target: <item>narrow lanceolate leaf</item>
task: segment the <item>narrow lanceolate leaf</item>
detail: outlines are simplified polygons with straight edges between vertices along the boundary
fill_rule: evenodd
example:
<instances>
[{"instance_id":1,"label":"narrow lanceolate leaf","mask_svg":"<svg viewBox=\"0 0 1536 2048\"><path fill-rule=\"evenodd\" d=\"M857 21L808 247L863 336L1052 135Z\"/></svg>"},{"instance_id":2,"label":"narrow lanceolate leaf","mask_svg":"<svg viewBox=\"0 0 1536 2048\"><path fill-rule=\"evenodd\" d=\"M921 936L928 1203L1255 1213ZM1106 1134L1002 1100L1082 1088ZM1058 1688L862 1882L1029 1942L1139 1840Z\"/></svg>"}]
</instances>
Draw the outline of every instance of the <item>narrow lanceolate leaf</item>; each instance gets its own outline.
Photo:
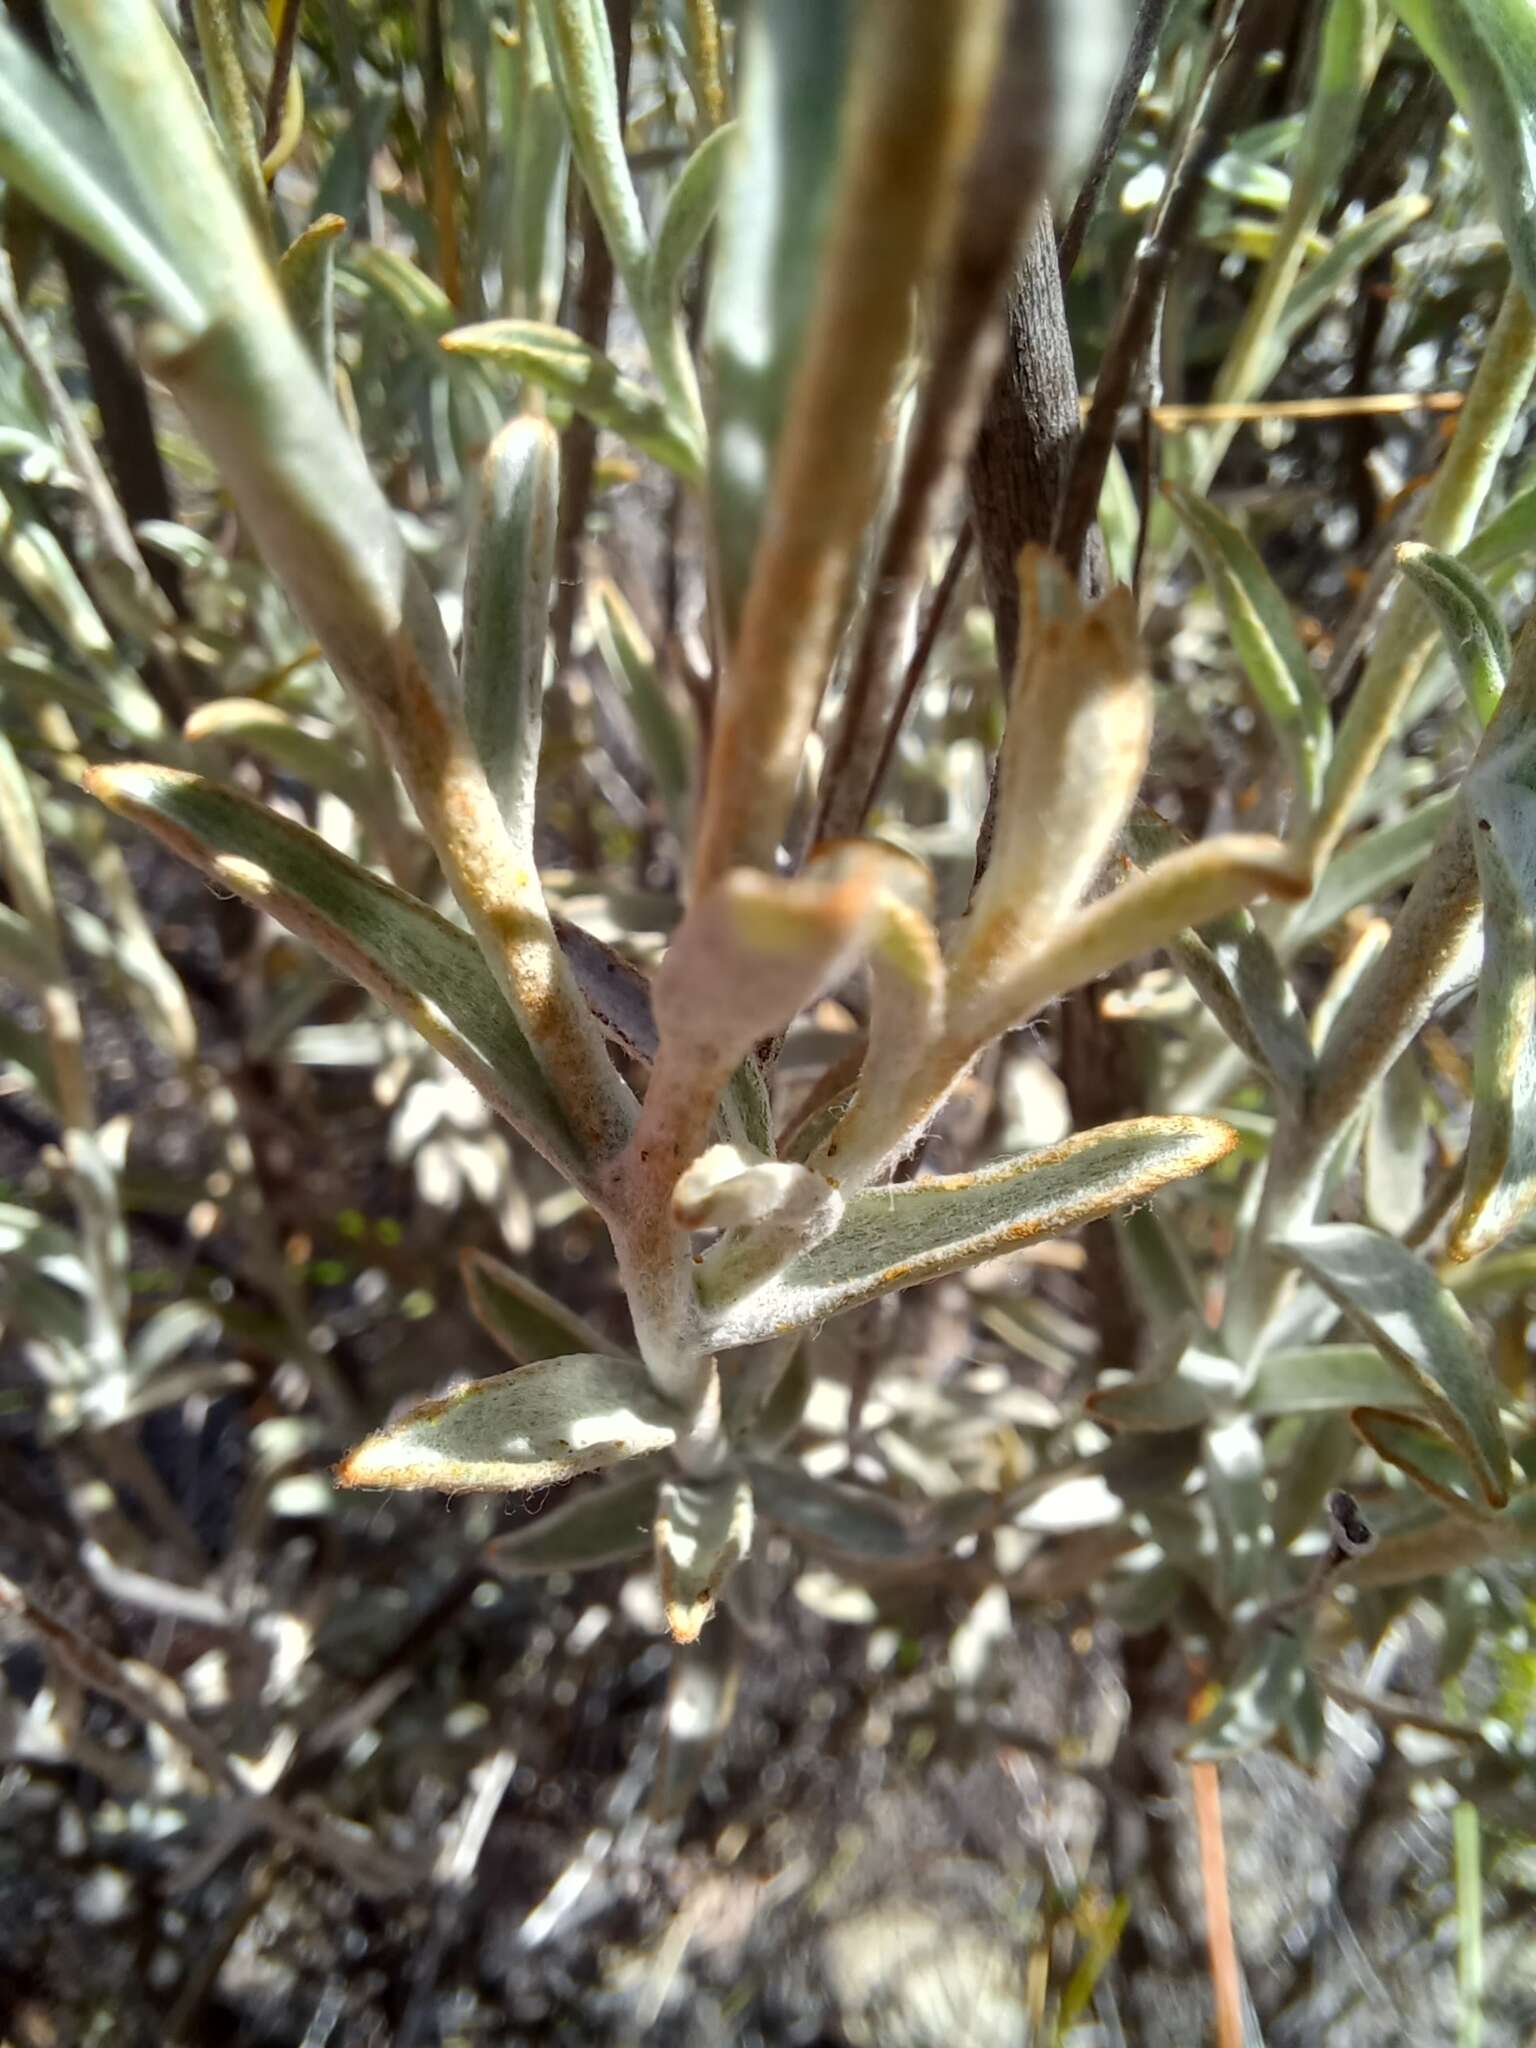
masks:
<instances>
[{"instance_id":1,"label":"narrow lanceolate leaf","mask_svg":"<svg viewBox=\"0 0 1536 2048\"><path fill-rule=\"evenodd\" d=\"M530 1515L487 1545L486 1562L504 1576L512 1577L550 1572L582 1570L641 1556L651 1549L658 1483L653 1472L643 1477L613 1480L583 1492L576 1498Z\"/></svg>"},{"instance_id":2,"label":"narrow lanceolate leaf","mask_svg":"<svg viewBox=\"0 0 1536 2048\"><path fill-rule=\"evenodd\" d=\"M555 934L573 977L607 1038L644 1066L654 1062L658 1045L648 976L608 944L580 926L557 914L552 919Z\"/></svg>"},{"instance_id":3,"label":"narrow lanceolate leaf","mask_svg":"<svg viewBox=\"0 0 1536 2048\"><path fill-rule=\"evenodd\" d=\"M1362 1407L1419 1407L1422 1399L1416 1387L1375 1348L1346 1343L1272 1351L1263 1359L1243 1403L1247 1410L1258 1417L1339 1413Z\"/></svg>"},{"instance_id":4,"label":"narrow lanceolate leaf","mask_svg":"<svg viewBox=\"0 0 1536 2048\"><path fill-rule=\"evenodd\" d=\"M1145 767L1152 726L1152 695L1131 595L1123 586L1092 608L1082 605L1073 577L1045 551L1029 547L1021 560L1019 649L998 773L998 797L990 861L950 949L950 978L957 1006L980 1007L1019 970L1022 959L1046 946L1100 869L1129 809Z\"/></svg>"},{"instance_id":5,"label":"narrow lanceolate leaf","mask_svg":"<svg viewBox=\"0 0 1536 2048\"><path fill-rule=\"evenodd\" d=\"M1527 300L1536 306L1536 119L1536 14L1526 0L1396 0L1397 10L1454 93L1472 131L1495 210L1517 276Z\"/></svg>"},{"instance_id":6,"label":"narrow lanceolate leaf","mask_svg":"<svg viewBox=\"0 0 1536 2048\"><path fill-rule=\"evenodd\" d=\"M468 1248L460 1256L461 1269L472 1309L483 1328L521 1366L578 1351L600 1351L608 1340L582 1317L507 1264L478 1249Z\"/></svg>"},{"instance_id":7,"label":"narrow lanceolate leaf","mask_svg":"<svg viewBox=\"0 0 1536 2048\"><path fill-rule=\"evenodd\" d=\"M1295 930L1291 943L1297 949L1314 941L1354 909L1394 893L1417 874L1426 861L1458 799L1457 791L1449 791L1426 798L1404 817L1366 833L1336 854L1330 861Z\"/></svg>"},{"instance_id":8,"label":"narrow lanceolate leaf","mask_svg":"<svg viewBox=\"0 0 1536 2048\"><path fill-rule=\"evenodd\" d=\"M606 663L634 721L641 746L669 820L680 843L686 845L689 836L696 738L688 708L676 698L659 669L654 649L630 606L613 583L601 577L592 588L590 608L594 631Z\"/></svg>"},{"instance_id":9,"label":"narrow lanceolate leaf","mask_svg":"<svg viewBox=\"0 0 1536 2048\"><path fill-rule=\"evenodd\" d=\"M257 698L224 697L199 706L184 723L183 736L194 745L211 743L234 748L246 747L288 773L300 776L317 790L334 792L354 809L366 813L372 799L371 772L359 754L329 734L316 730L282 707Z\"/></svg>"},{"instance_id":10,"label":"narrow lanceolate leaf","mask_svg":"<svg viewBox=\"0 0 1536 2048\"><path fill-rule=\"evenodd\" d=\"M1510 683L1461 789L1483 903L1484 947L1479 991L1473 1103L1462 1204L1449 1247L1453 1258L1464 1261L1492 1248L1526 1215L1536 1197L1536 803L1536 632L1523 632Z\"/></svg>"},{"instance_id":11,"label":"narrow lanceolate leaf","mask_svg":"<svg viewBox=\"0 0 1536 2048\"><path fill-rule=\"evenodd\" d=\"M47 214L65 224L110 265L143 290L161 314L190 337L205 324L206 315L195 290L144 221L122 162L103 129L10 27L0 23L0 175Z\"/></svg>"},{"instance_id":12,"label":"narrow lanceolate leaf","mask_svg":"<svg viewBox=\"0 0 1536 2048\"><path fill-rule=\"evenodd\" d=\"M1336 236L1329 251L1310 267L1292 288L1275 325L1275 347L1283 353L1327 308L1359 272L1406 235L1431 209L1432 202L1426 194L1400 195L1382 203Z\"/></svg>"},{"instance_id":13,"label":"narrow lanceolate leaf","mask_svg":"<svg viewBox=\"0 0 1536 2048\"><path fill-rule=\"evenodd\" d=\"M342 1487L424 1489L451 1492L482 1490L523 1492L552 1485L672 1445L683 1418L658 1396L643 1367L633 1360L590 1354L571 1354L467 1385L441 1399L424 1402L353 1449L335 1469Z\"/></svg>"},{"instance_id":14,"label":"narrow lanceolate leaf","mask_svg":"<svg viewBox=\"0 0 1536 2048\"><path fill-rule=\"evenodd\" d=\"M1225 1033L1271 1082L1282 1097L1296 1098L1309 1082L1314 1063L1310 1040L1297 997L1275 948L1249 911L1241 907L1205 924L1199 931L1187 930L1170 941L1168 951ZM1126 843L1140 865L1150 865L1181 847L1179 836L1150 809L1138 809L1126 826Z\"/></svg>"},{"instance_id":15,"label":"narrow lanceolate leaf","mask_svg":"<svg viewBox=\"0 0 1536 2048\"><path fill-rule=\"evenodd\" d=\"M547 422L528 417L514 419L497 435L483 461L479 506L466 580L460 674L466 723L518 858L532 865L535 797L541 731L543 674L559 489L559 442Z\"/></svg>"},{"instance_id":16,"label":"narrow lanceolate leaf","mask_svg":"<svg viewBox=\"0 0 1536 2048\"><path fill-rule=\"evenodd\" d=\"M649 1805L650 1816L658 1821L674 1818L684 1812L732 1722L744 1662L741 1633L726 1622L695 1643L673 1650L661 1744Z\"/></svg>"},{"instance_id":17,"label":"narrow lanceolate leaf","mask_svg":"<svg viewBox=\"0 0 1536 2048\"><path fill-rule=\"evenodd\" d=\"M509 29L498 27L495 55L502 105L502 134L515 138L512 161L512 203L506 209L502 262L507 311L533 319L554 319L564 278L565 224L569 153L568 138L536 10L521 10L520 39Z\"/></svg>"},{"instance_id":18,"label":"narrow lanceolate leaf","mask_svg":"<svg viewBox=\"0 0 1536 2048\"><path fill-rule=\"evenodd\" d=\"M1511 657L1511 640L1494 598L1464 561L1419 543L1404 543L1395 551L1398 565L1429 603L1434 612L1467 700L1481 725L1488 725L1508 679Z\"/></svg>"},{"instance_id":19,"label":"narrow lanceolate leaf","mask_svg":"<svg viewBox=\"0 0 1536 2048\"><path fill-rule=\"evenodd\" d=\"M444 335L453 322L453 303L440 286L399 249L366 241L351 250L345 267L357 276L400 317L419 344L427 345Z\"/></svg>"},{"instance_id":20,"label":"narrow lanceolate leaf","mask_svg":"<svg viewBox=\"0 0 1536 2048\"><path fill-rule=\"evenodd\" d=\"M623 375L608 357L565 329L533 321L501 319L455 330L443 337L441 346L450 352L489 360L573 406L596 425L611 430L682 477L696 481L701 471L697 450L676 425L663 402Z\"/></svg>"},{"instance_id":21,"label":"narrow lanceolate leaf","mask_svg":"<svg viewBox=\"0 0 1536 2048\"><path fill-rule=\"evenodd\" d=\"M1502 1507L1509 1497L1512 1465L1499 1421L1497 1380L1463 1308L1427 1267L1406 1248L1360 1225L1327 1225L1295 1234L1277 1249L1300 1266L1412 1383L1426 1415L1470 1471L1485 1501ZM1360 1423L1368 1423L1376 1410L1356 1411Z\"/></svg>"},{"instance_id":22,"label":"narrow lanceolate leaf","mask_svg":"<svg viewBox=\"0 0 1536 2048\"><path fill-rule=\"evenodd\" d=\"M289 245L279 261L279 278L293 322L307 342L324 379L330 386L335 375L335 257L338 240L345 233L346 223L341 215L329 213L317 217Z\"/></svg>"},{"instance_id":23,"label":"narrow lanceolate leaf","mask_svg":"<svg viewBox=\"0 0 1536 2048\"><path fill-rule=\"evenodd\" d=\"M1197 1343L1188 1344L1169 1372L1142 1376L1117 1385L1097 1389L1087 1397L1086 1410L1096 1422L1113 1429L1137 1432L1166 1433L1200 1426L1222 1416L1230 1417L1237 1409L1241 1375L1231 1360Z\"/></svg>"},{"instance_id":24,"label":"narrow lanceolate leaf","mask_svg":"<svg viewBox=\"0 0 1536 2048\"><path fill-rule=\"evenodd\" d=\"M702 426L697 387L677 308L660 315L646 295L650 246L627 159L611 35L605 10L591 0L536 0L553 79L561 100L574 156L612 256L645 333L652 364L680 430L696 453L702 453Z\"/></svg>"},{"instance_id":25,"label":"narrow lanceolate leaf","mask_svg":"<svg viewBox=\"0 0 1536 2048\"><path fill-rule=\"evenodd\" d=\"M738 138L734 124L724 125L706 137L692 154L669 193L648 267L648 291L658 318L674 318L680 306L683 281L687 265L713 224L730 159Z\"/></svg>"},{"instance_id":26,"label":"narrow lanceolate leaf","mask_svg":"<svg viewBox=\"0 0 1536 2048\"><path fill-rule=\"evenodd\" d=\"M1433 1418L1406 1406L1354 1410L1349 1418L1353 1428L1382 1462L1402 1471L1419 1491L1451 1507L1459 1515L1481 1521L1493 1519L1496 1511L1489 1506L1477 1482L1469 1476L1466 1462L1439 1430Z\"/></svg>"},{"instance_id":27,"label":"narrow lanceolate leaf","mask_svg":"<svg viewBox=\"0 0 1536 2048\"><path fill-rule=\"evenodd\" d=\"M94 768L85 785L111 809L149 829L204 873L266 910L407 1020L474 1083L498 1111L559 1169L580 1180L582 1168L564 1113L472 938L430 908L338 853L317 835L278 816L244 795L192 774L146 765Z\"/></svg>"},{"instance_id":28,"label":"narrow lanceolate leaf","mask_svg":"<svg viewBox=\"0 0 1536 2048\"><path fill-rule=\"evenodd\" d=\"M957 1005L956 1029L976 1046L1025 1021L1053 996L1090 982L1118 965L1162 945L1188 927L1199 928L1264 895L1297 898L1308 894L1308 872L1298 856L1280 841L1261 835L1225 835L1184 848L1132 877L1076 914L1039 950L1029 953L1006 980Z\"/></svg>"},{"instance_id":29,"label":"narrow lanceolate leaf","mask_svg":"<svg viewBox=\"0 0 1536 2048\"><path fill-rule=\"evenodd\" d=\"M1454 1513L1425 1519L1417 1515L1383 1532L1372 1551L1349 1564L1349 1583L1365 1588L1391 1587L1447 1574L1462 1566L1478 1564L1490 1559L1528 1557L1536 1537L1536 1488L1527 1488L1518 1493L1506 1514L1476 1520Z\"/></svg>"},{"instance_id":30,"label":"narrow lanceolate leaf","mask_svg":"<svg viewBox=\"0 0 1536 2048\"><path fill-rule=\"evenodd\" d=\"M711 1616L725 1580L750 1549L753 1525L753 1493L747 1479L729 1475L708 1482L664 1481L657 1499L654 1536L663 1607L675 1641L693 1643Z\"/></svg>"},{"instance_id":31,"label":"narrow lanceolate leaf","mask_svg":"<svg viewBox=\"0 0 1536 2048\"><path fill-rule=\"evenodd\" d=\"M712 522L727 647L733 642L764 514L794 371L800 359L831 202L855 6L852 0L765 0L748 10L739 27L739 136L729 149L709 313L709 351L714 371L710 449Z\"/></svg>"},{"instance_id":32,"label":"narrow lanceolate leaf","mask_svg":"<svg viewBox=\"0 0 1536 2048\"><path fill-rule=\"evenodd\" d=\"M755 1498L764 1518L822 1550L829 1550L845 1558L892 1563L910 1559L930 1546L924 1534L886 1497L870 1489L812 1475L795 1464L759 1459L748 1464Z\"/></svg>"},{"instance_id":33,"label":"narrow lanceolate leaf","mask_svg":"<svg viewBox=\"0 0 1536 2048\"><path fill-rule=\"evenodd\" d=\"M1238 1141L1230 1126L1208 1117L1147 1118L1090 1131L1042 1152L998 1162L974 1174L926 1179L860 1193L848 1202L841 1225L827 1240L788 1265L773 1281L720 1315L710 1329L710 1343L721 1348L788 1333L883 1294L958 1270L1044 1236L1056 1235L1148 1197L1160 1187L1203 1170L1226 1155Z\"/></svg>"},{"instance_id":34,"label":"narrow lanceolate leaf","mask_svg":"<svg viewBox=\"0 0 1536 2048\"><path fill-rule=\"evenodd\" d=\"M1225 616L1234 647L1259 704L1285 756L1300 801L1310 809L1318 800L1331 747L1332 725L1322 688L1295 628L1290 609L1249 540L1205 498L1171 483L1164 488L1193 542Z\"/></svg>"}]
</instances>

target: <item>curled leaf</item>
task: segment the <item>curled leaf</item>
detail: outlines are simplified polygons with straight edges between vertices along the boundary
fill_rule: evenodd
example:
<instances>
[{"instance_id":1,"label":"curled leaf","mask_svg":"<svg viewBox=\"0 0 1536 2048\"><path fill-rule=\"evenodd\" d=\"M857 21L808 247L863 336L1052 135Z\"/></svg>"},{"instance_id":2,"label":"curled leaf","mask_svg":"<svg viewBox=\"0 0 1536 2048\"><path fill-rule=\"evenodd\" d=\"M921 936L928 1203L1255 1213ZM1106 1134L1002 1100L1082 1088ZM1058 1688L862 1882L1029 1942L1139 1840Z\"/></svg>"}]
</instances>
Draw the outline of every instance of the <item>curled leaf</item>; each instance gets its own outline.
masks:
<instances>
[{"instance_id":1,"label":"curled leaf","mask_svg":"<svg viewBox=\"0 0 1536 2048\"><path fill-rule=\"evenodd\" d=\"M1404 543L1395 551L1398 565L1432 608L1470 706L1481 724L1487 726L1503 693L1511 661L1511 639L1494 599L1471 568L1462 560L1420 543Z\"/></svg>"},{"instance_id":2,"label":"curled leaf","mask_svg":"<svg viewBox=\"0 0 1536 2048\"><path fill-rule=\"evenodd\" d=\"M294 324L305 338L328 384L335 378L335 260L337 240L346 232L346 219L333 212L318 216L294 238L282 255L279 265L279 280Z\"/></svg>"},{"instance_id":3,"label":"curled leaf","mask_svg":"<svg viewBox=\"0 0 1536 2048\"><path fill-rule=\"evenodd\" d=\"M481 1490L523 1492L552 1485L672 1445L683 1420L657 1393L643 1367L633 1360L594 1354L570 1354L462 1386L441 1399L424 1402L353 1449L335 1469L341 1487L426 1489L453 1492Z\"/></svg>"},{"instance_id":4,"label":"curled leaf","mask_svg":"<svg viewBox=\"0 0 1536 2048\"><path fill-rule=\"evenodd\" d=\"M673 1193L673 1213L680 1226L689 1229L733 1229L772 1217L799 1222L817 1210L840 1204L838 1196L820 1175L793 1163L751 1158L733 1144L719 1144L708 1149L680 1176Z\"/></svg>"},{"instance_id":5,"label":"curled leaf","mask_svg":"<svg viewBox=\"0 0 1536 2048\"><path fill-rule=\"evenodd\" d=\"M892 874L906 867L905 857L871 844L851 842L818 855L799 878L778 878L747 869L732 871L693 905L674 938L654 987L654 1007L661 1043L659 1066L712 1105L729 1074L760 1040L780 1029L822 990L852 968L863 955L879 914L882 892Z\"/></svg>"}]
</instances>

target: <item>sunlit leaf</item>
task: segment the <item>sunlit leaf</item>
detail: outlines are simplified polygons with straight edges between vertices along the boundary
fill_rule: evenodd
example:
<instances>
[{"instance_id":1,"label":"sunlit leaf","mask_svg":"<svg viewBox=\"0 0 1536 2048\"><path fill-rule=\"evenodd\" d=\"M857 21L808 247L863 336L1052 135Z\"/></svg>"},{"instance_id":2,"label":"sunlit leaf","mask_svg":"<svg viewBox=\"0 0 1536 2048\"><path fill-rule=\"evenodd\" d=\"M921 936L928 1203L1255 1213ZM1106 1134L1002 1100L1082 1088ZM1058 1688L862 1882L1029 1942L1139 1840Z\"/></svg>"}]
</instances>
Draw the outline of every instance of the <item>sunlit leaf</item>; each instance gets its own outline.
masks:
<instances>
[{"instance_id":1,"label":"sunlit leaf","mask_svg":"<svg viewBox=\"0 0 1536 2048\"><path fill-rule=\"evenodd\" d=\"M342 1487L524 1492L552 1485L672 1445L682 1419L657 1393L643 1367L632 1359L573 1353L460 1387L441 1399L424 1402L353 1449L335 1469Z\"/></svg>"},{"instance_id":2,"label":"sunlit leaf","mask_svg":"<svg viewBox=\"0 0 1536 2048\"><path fill-rule=\"evenodd\" d=\"M949 1273L1038 1238L1063 1232L1148 1197L1161 1186L1201 1171L1230 1152L1237 1139L1230 1126L1210 1118L1147 1118L1085 1133L1047 1150L997 1162L973 1174L929 1178L863 1192L848 1200L840 1226L827 1240L789 1264L773 1281L721 1313L711 1325L711 1343L723 1347L788 1333L880 1295ZM729 1286L729 1266L723 1262L713 1286Z\"/></svg>"},{"instance_id":3,"label":"sunlit leaf","mask_svg":"<svg viewBox=\"0 0 1536 2048\"><path fill-rule=\"evenodd\" d=\"M1122 587L1096 606L1084 608L1074 581L1054 558L1033 547L1021 558L1019 649L998 773L995 825L989 862L948 952L956 1004L977 1008L1018 971L1023 960L1047 945L1098 872L1127 813L1145 766L1152 725L1151 689L1130 593Z\"/></svg>"},{"instance_id":4,"label":"sunlit leaf","mask_svg":"<svg viewBox=\"0 0 1536 2048\"><path fill-rule=\"evenodd\" d=\"M191 744L245 748L274 764L281 772L298 775L318 790L335 792L355 810L367 812L369 771L359 754L332 734L320 731L283 708L260 699L232 696L215 699L198 707L183 724L183 735Z\"/></svg>"},{"instance_id":5,"label":"sunlit leaf","mask_svg":"<svg viewBox=\"0 0 1536 2048\"><path fill-rule=\"evenodd\" d=\"M1274 347L1284 352L1327 308L1364 268L1408 233L1432 209L1429 194L1401 194L1387 200L1338 232L1328 252L1311 265L1293 286L1278 316L1274 333Z\"/></svg>"},{"instance_id":6,"label":"sunlit leaf","mask_svg":"<svg viewBox=\"0 0 1536 2048\"><path fill-rule=\"evenodd\" d=\"M679 1178L673 1190L673 1212L679 1224L688 1229L735 1229L773 1217L802 1219L820 1207L841 1206L837 1194L820 1175L794 1163L749 1157L731 1143L709 1147Z\"/></svg>"},{"instance_id":7,"label":"sunlit leaf","mask_svg":"<svg viewBox=\"0 0 1536 2048\"><path fill-rule=\"evenodd\" d=\"M702 451L702 423L695 377L676 306L658 306L648 293L650 245L627 158L612 38L605 9L591 0L536 0L551 75L560 98L574 157L608 247L646 337L654 371L667 396L668 407L696 461Z\"/></svg>"},{"instance_id":8,"label":"sunlit leaf","mask_svg":"<svg viewBox=\"0 0 1536 2048\"><path fill-rule=\"evenodd\" d=\"M1090 982L1116 966L1164 944L1188 927L1198 928L1265 894L1296 899L1307 894L1309 873L1303 860L1280 841L1266 836L1232 834L1198 842L1164 858L1076 912L1040 948L1027 952L1007 978L956 991L954 1024L973 1044L980 1045L1029 1018L1051 997Z\"/></svg>"},{"instance_id":9,"label":"sunlit leaf","mask_svg":"<svg viewBox=\"0 0 1536 2048\"><path fill-rule=\"evenodd\" d=\"M206 317L197 294L143 220L132 182L104 129L77 101L9 25L0 24L0 175L48 214L62 222L125 276L141 286L163 314L189 335L198 332Z\"/></svg>"},{"instance_id":10,"label":"sunlit leaf","mask_svg":"<svg viewBox=\"0 0 1536 2048\"><path fill-rule=\"evenodd\" d=\"M699 454L677 427L664 403L621 374L609 358L565 329L527 320L499 320L456 329L442 337L443 349L495 363L569 403L599 426L617 433L639 450L685 478L696 480L699 474Z\"/></svg>"}]
</instances>

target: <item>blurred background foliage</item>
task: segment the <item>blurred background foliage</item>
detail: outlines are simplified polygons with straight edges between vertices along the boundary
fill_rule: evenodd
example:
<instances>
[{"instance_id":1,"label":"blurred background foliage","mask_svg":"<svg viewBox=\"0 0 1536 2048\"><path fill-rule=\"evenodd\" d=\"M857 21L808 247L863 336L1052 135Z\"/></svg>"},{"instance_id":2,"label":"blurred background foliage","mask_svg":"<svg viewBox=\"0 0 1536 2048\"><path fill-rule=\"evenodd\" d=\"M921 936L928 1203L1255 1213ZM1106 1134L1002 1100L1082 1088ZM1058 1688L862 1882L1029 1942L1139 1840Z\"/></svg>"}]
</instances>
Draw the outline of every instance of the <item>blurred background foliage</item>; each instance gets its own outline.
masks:
<instances>
[{"instance_id":1,"label":"blurred background foliage","mask_svg":"<svg viewBox=\"0 0 1536 2048\"><path fill-rule=\"evenodd\" d=\"M1112 1432L1087 1397L1167 1354L1169 1319L1217 1298L1276 1105L1199 1009L1179 956L1056 1008L982 1057L931 1134L924 1164L951 1170L1063 1137L1097 1093L1112 1111L1220 1108L1241 1134L1238 1156L1147 1209L876 1304L804 1341L777 1395L772 1524L693 1653L673 1656L647 1565L569 1530L580 1503L338 1494L327 1468L361 1426L497 1356L465 1290L509 1267L619 1343L625 1315L601 1223L435 1053L276 926L109 818L80 789L90 764L143 756L216 774L421 894L442 886L378 745L250 545L208 458L134 351L118 285L9 186L0 289L0 795L9 858L0 922L0 1550L59 1623L0 1635L0 2025L14 2042L1190 2042L1224 1996L1205 1943L1216 1847L1197 1777L1220 1763L1229 1892L1249 2027L1273 2044L1526 2040L1535 2021L1536 1697L1531 1520L1457 1519L1355 1447L1335 1398L1280 1400L1263 1435L1256 1510L1310 1570L1325 1545L1316 1475L1350 1479L1384 1542L1308 1610L1309 1633L1235 1640L1183 1433ZM699 510L645 401L646 350L570 155L533 11L471 0L274 0L271 10L186 3L179 30L197 64L211 14L234 22L291 302L455 631L480 457L519 402L545 410L565 444L537 852L557 910L647 969L679 917L680 868L714 692ZM1326 9L1296 0L1236 103L1172 266L1151 365L1123 420L1099 512L1114 572L1139 579L1158 706L1148 804L1184 835L1277 821L1283 782L1207 553L1188 553L1154 487L1183 477L1256 547L1329 694L1348 703L1393 569L1486 346L1511 270L1467 126L1417 44L1388 18L1351 146L1315 208L1278 358L1210 484L1193 443L1289 209ZM949 910L962 904L1004 715L993 624L957 487L932 545L930 642L873 814L884 834L930 861ZM1437 648L1291 972L1315 1034L1364 974L1433 840L1470 747L1456 676ZM1080 386L1089 390L1228 10L1171 0L1096 204L1083 214L1065 302ZM654 227L695 151L734 109L740 9L703 0L607 0L635 186ZM1474 1034L1470 987L1429 1022L1378 1097L1340 1213L1436 1247L1466 1144ZM1525 1230L1447 1277L1493 1357L1528 1476L1533 1240ZM445 333L494 318L561 324L629 379L597 426L562 394L560 364L444 352ZM856 989L800 1019L777 1072L787 1102L857 1040ZM1521 498L1530 451L1516 424L1496 492L1518 538L1479 563L1511 620L1532 597ZM1054 200L1066 223L1132 23L1114 13ZM677 273L689 335L700 337L713 252L703 231ZM1006 1518L937 1546L947 1502L1006 1498ZM18 32L53 47L37 0L10 0ZM811 1483L862 1482L832 1520Z\"/></svg>"}]
</instances>

